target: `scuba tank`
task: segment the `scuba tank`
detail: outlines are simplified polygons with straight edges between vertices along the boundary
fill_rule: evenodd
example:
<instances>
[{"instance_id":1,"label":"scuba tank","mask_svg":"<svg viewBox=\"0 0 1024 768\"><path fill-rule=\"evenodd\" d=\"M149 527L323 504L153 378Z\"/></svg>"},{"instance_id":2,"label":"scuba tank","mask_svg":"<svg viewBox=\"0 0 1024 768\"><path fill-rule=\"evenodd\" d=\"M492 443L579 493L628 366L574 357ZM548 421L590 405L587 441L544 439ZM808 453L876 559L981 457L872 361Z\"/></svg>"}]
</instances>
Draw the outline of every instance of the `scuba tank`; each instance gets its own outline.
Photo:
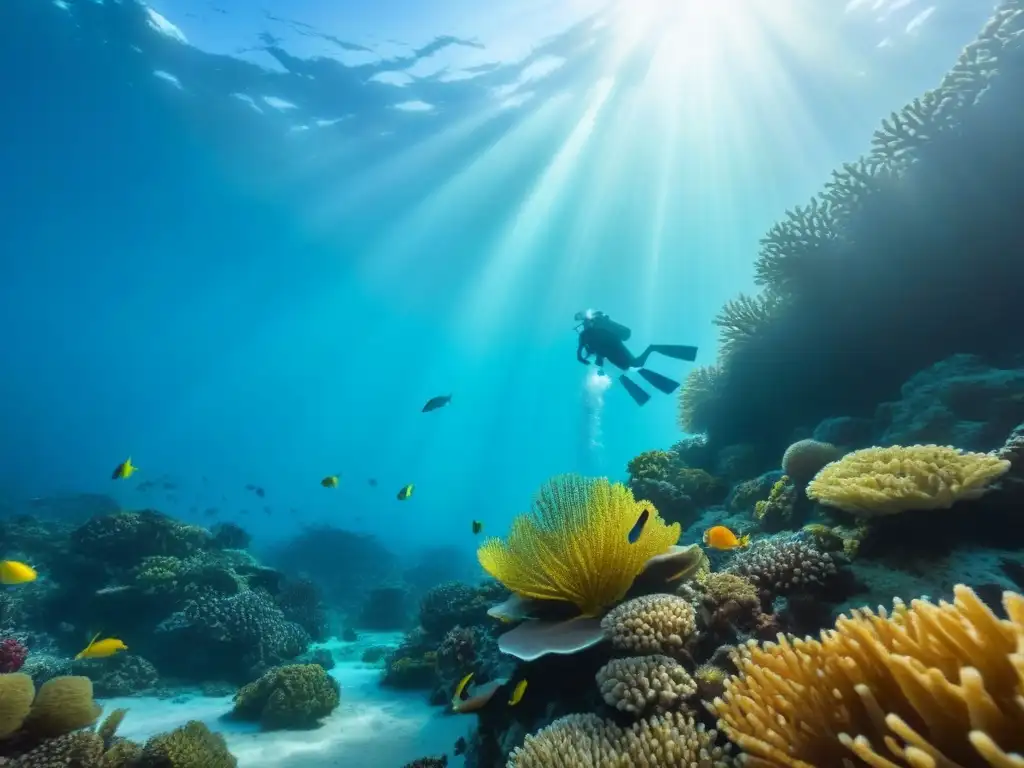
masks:
<instances>
[{"instance_id":1,"label":"scuba tank","mask_svg":"<svg viewBox=\"0 0 1024 768\"><path fill-rule=\"evenodd\" d=\"M594 328L600 329L610 333L623 342L627 341L631 335L631 329L621 324L614 321L606 314L600 311L594 311L591 316L590 320Z\"/></svg>"}]
</instances>

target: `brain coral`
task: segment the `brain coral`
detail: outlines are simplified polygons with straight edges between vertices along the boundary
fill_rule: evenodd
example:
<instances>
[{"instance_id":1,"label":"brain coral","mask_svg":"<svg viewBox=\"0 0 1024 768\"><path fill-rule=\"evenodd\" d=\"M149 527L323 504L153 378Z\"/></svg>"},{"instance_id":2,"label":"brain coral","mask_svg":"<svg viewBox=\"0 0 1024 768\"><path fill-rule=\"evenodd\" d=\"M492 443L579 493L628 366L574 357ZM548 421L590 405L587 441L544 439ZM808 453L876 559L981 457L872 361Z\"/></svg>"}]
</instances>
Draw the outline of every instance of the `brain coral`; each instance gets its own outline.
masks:
<instances>
[{"instance_id":1,"label":"brain coral","mask_svg":"<svg viewBox=\"0 0 1024 768\"><path fill-rule=\"evenodd\" d=\"M728 753L728 749L715 746L716 733L696 724L692 718L679 713L670 713L640 721L628 729L590 713L567 715L526 738L524 744L513 751L507 763L507 768L616 768L650 766L661 768L730 768L738 763Z\"/></svg>"},{"instance_id":2,"label":"brain coral","mask_svg":"<svg viewBox=\"0 0 1024 768\"><path fill-rule=\"evenodd\" d=\"M597 672L596 679L603 698L607 704L619 710L639 714L650 711L671 709L697 692L697 685L683 667L676 661L664 655L651 655L610 660Z\"/></svg>"},{"instance_id":3,"label":"brain coral","mask_svg":"<svg viewBox=\"0 0 1024 768\"><path fill-rule=\"evenodd\" d=\"M657 594L634 598L613 609L601 622L601 626L614 648L640 654L651 653L676 654L684 650L687 641L696 630L695 610L688 600L675 595Z\"/></svg>"},{"instance_id":4,"label":"brain coral","mask_svg":"<svg viewBox=\"0 0 1024 768\"><path fill-rule=\"evenodd\" d=\"M823 504L863 516L888 515L910 510L944 509L963 499L977 498L984 494L999 477L1009 470L1011 463L992 454L964 452L954 447L931 445L872 447L853 452L823 468L807 486L807 496Z\"/></svg>"}]
</instances>

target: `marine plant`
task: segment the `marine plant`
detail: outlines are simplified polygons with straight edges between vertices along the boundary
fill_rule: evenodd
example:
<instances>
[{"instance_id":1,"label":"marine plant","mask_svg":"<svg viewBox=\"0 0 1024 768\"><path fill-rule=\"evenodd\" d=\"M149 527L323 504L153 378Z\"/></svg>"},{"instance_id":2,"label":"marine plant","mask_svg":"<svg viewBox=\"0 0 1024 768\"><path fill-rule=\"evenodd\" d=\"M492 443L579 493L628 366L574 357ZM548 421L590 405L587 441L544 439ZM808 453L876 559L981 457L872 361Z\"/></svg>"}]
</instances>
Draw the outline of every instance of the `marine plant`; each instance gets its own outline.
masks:
<instances>
[{"instance_id":1,"label":"marine plant","mask_svg":"<svg viewBox=\"0 0 1024 768\"><path fill-rule=\"evenodd\" d=\"M936 768L940 766L991 766L995 768L1019 767L1024 749L1024 674L1019 653L1024 644L1024 596L1004 592L1003 603L1008 619L999 619L968 586L956 585L953 603L916 600L908 606L896 599L891 614L862 609L837 619L834 629L821 633L820 639L781 637L778 643L747 644L733 656L739 672L726 682L726 692L708 706L728 736L748 754L746 765L768 768L814 768L822 766Z\"/></svg>"},{"instance_id":2,"label":"marine plant","mask_svg":"<svg viewBox=\"0 0 1024 768\"><path fill-rule=\"evenodd\" d=\"M953 447L932 445L873 447L852 452L821 470L807 486L807 496L825 505L865 517L895 514L910 510L948 509L959 500L978 498L989 490L997 479L1009 470L1011 462L988 453L965 452Z\"/></svg>"},{"instance_id":3,"label":"marine plant","mask_svg":"<svg viewBox=\"0 0 1024 768\"><path fill-rule=\"evenodd\" d=\"M680 536L679 524L667 525L650 505L636 501L627 487L604 479L590 480L574 475L554 477L542 487L534 502L532 512L515 518L507 540L491 538L478 549L478 558L484 569L518 596L539 600L560 601L574 604L584 617L599 616L603 609L621 600L652 557L666 553ZM649 512L649 519L635 542L630 542L629 533L644 510Z\"/></svg>"},{"instance_id":4,"label":"marine plant","mask_svg":"<svg viewBox=\"0 0 1024 768\"><path fill-rule=\"evenodd\" d=\"M232 715L237 719L257 721L264 730L314 728L339 705L340 685L319 664L294 664L272 669L256 681L242 687L235 695Z\"/></svg>"}]
</instances>

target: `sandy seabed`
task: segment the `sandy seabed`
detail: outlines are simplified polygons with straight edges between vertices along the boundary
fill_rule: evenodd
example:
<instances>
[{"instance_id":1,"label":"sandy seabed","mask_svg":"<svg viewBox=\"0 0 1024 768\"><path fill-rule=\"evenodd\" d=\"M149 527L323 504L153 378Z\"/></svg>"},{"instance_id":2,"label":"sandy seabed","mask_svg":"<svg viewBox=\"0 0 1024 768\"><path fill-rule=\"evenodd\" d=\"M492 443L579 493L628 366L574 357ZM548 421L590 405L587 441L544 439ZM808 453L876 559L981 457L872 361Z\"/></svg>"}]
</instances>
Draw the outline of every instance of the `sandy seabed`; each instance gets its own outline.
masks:
<instances>
[{"instance_id":1,"label":"sandy seabed","mask_svg":"<svg viewBox=\"0 0 1024 768\"><path fill-rule=\"evenodd\" d=\"M331 766L350 768L400 768L417 757L448 755L451 768L464 767L463 757L454 757L453 745L460 736L468 736L475 723L475 715L451 716L427 703L425 691L403 692L380 687L381 667L360 661L363 650L370 646L396 646L401 636L388 633L368 633L353 643L328 642L319 646L331 651L337 662L330 674L341 684L341 704L318 730L261 732L257 725L220 719L231 707L231 697L178 697L172 700L153 697L127 697L100 700L106 711L121 707L129 710L118 732L122 736L139 741L197 719L224 735L241 768L324 768Z\"/></svg>"}]
</instances>

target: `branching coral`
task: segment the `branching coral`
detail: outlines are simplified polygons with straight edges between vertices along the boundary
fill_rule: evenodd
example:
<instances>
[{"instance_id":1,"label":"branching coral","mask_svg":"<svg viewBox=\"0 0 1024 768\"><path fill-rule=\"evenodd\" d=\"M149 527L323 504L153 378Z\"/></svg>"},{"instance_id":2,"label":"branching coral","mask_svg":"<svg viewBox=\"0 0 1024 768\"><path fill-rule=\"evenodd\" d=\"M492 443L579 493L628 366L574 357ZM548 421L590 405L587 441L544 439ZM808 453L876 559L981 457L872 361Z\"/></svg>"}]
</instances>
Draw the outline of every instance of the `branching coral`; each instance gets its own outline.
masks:
<instances>
[{"instance_id":1,"label":"branching coral","mask_svg":"<svg viewBox=\"0 0 1024 768\"><path fill-rule=\"evenodd\" d=\"M575 714L562 717L536 733L527 736L524 744L512 751L506 768L619 768L623 766L657 766L661 768L728 768L736 764L726 748L715 747L716 732L695 723L693 718L680 713L670 713L641 721L626 729L592 714Z\"/></svg>"},{"instance_id":2,"label":"branching coral","mask_svg":"<svg viewBox=\"0 0 1024 768\"><path fill-rule=\"evenodd\" d=\"M687 642L696 630L695 608L685 599L676 595L658 594L634 598L615 608L601 621L601 627L616 649L642 654L658 654L677 655L684 652Z\"/></svg>"},{"instance_id":3,"label":"branching coral","mask_svg":"<svg viewBox=\"0 0 1024 768\"><path fill-rule=\"evenodd\" d=\"M708 365L695 368L687 375L679 395L678 422L682 431L689 433L705 433L710 423L722 370L718 365Z\"/></svg>"},{"instance_id":4,"label":"branching coral","mask_svg":"<svg viewBox=\"0 0 1024 768\"><path fill-rule=\"evenodd\" d=\"M743 346L757 339L758 335L769 323L782 304L778 295L770 291L753 296L742 294L728 301L713 321L719 329L720 354L725 358Z\"/></svg>"},{"instance_id":5,"label":"branching coral","mask_svg":"<svg viewBox=\"0 0 1024 768\"><path fill-rule=\"evenodd\" d=\"M671 452L657 449L642 452L628 462L627 471L631 479L669 480L676 457Z\"/></svg>"},{"instance_id":6,"label":"branching coral","mask_svg":"<svg viewBox=\"0 0 1024 768\"><path fill-rule=\"evenodd\" d=\"M1024 596L1006 592L1003 601L1009 620L999 620L967 586L957 585L954 603L913 601L910 608L897 601L891 615L864 610L839 618L834 630L823 632L819 640L780 637L780 643L744 646L735 658L740 674L728 680L726 694L709 705L728 735L750 755L747 764L763 767L871 766L875 768L977 766L1008 768L1020 765L1020 753L1024 752L1024 671L1020 659L1024 648Z\"/></svg>"},{"instance_id":7,"label":"branching coral","mask_svg":"<svg viewBox=\"0 0 1024 768\"><path fill-rule=\"evenodd\" d=\"M602 479L590 480L570 475L554 478L542 487L530 514L518 516L514 521L507 541L491 538L478 549L478 558L484 569L516 594L528 598L568 602L576 605L584 616L597 616L604 608L622 599L649 559L665 552L679 539L679 524L666 525L651 505L637 502L627 487ZM638 539L631 543L628 534L644 509L650 510L650 517Z\"/></svg>"},{"instance_id":8,"label":"branching coral","mask_svg":"<svg viewBox=\"0 0 1024 768\"><path fill-rule=\"evenodd\" d=\"M648 712L674 709L683 701L697 692L697 685L681 664L666 655L652 655L610 660L596 673L596 680L604 701L609 705L619 710L641 715Z\"/></svg>"},{"instance_id":9,"label":"branching coral","mask_svg":"<svg viewBox=\"0 0 1024 768\"><path fill-rule=\"evenodd\" d=\"M961 500L979 497L989 490L994 482L1010 468L1010 462L987 453L968 453L952 447L932 445L917 445L907 447L897 446L886 448L873 447L852 452L821 470L807 487L807 496L823 504L863 516L889 515L909 510L946 509Z\"/></svg>"}]
</instances>

